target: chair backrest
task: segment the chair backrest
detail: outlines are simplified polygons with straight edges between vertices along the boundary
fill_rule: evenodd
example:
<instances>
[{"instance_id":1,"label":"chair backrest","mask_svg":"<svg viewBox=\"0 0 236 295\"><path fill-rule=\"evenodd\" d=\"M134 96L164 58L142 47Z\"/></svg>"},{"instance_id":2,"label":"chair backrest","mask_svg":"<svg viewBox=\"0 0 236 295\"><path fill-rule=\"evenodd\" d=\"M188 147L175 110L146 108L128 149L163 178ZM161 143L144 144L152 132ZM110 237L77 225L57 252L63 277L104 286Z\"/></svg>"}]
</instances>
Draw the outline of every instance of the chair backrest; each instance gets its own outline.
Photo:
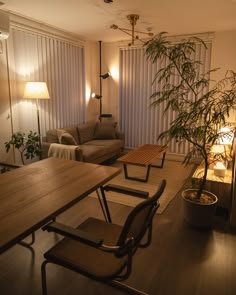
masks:
<instances>
[{"instance_id":1,"label":"chair backrest","mask_svg":"<svg viewBox=\"0 0 236 295\"><path fill-rule=\"evenodd\" d=\"M126 243L128 239L132 238L132 245L133 251L135 251L148 229L151 227L153 218L159 206L158 200L162 194L165 188L166 184L166 180L163 179L160 184L155 194L151 197L137 205L129 214L124 225L117 243L120 249L117 254L122 256L127 254L128 249L126 249Z\"/></svg>"}]
</instances>

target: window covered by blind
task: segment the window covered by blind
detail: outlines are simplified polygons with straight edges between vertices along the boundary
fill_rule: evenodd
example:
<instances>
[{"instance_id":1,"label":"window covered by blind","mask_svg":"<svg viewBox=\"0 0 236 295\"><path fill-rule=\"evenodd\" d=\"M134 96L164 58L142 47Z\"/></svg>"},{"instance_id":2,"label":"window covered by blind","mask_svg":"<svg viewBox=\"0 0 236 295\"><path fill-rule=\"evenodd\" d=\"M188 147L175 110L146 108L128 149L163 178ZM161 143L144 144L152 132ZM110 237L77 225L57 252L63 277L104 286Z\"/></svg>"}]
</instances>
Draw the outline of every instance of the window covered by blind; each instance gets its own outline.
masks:
<instances>
[{"instance_id":1,"label":"window covered by blind","mask_svg":"<svg viewBox=\"0 0 236 295\"><path fill-rule=\"evenodd\" d=\"M154 64L147 60L145 53L145 48L120 48L120 122L121 128L125 135L126 148L134 148L142 145L146 143L155 144L160 144L157 140L158 135L163 131L167 129L169 125L175 118L174 112L170 110L164 115L165 104L162 104L157 107L151 106L151 101L150 97L152 93L161 89L162 85L153 83L155 75L160 68L164 66L167 61L162 61L161 66L159 61ZM202 44L197 44L194 58L202 61L202 65L200 69L201 73L205 73L210 69L211 51L211 39L207 43L207 51ZM173 141L169 146L169 153L184 155L188 148L188 144L186 143L181 145ZM177 75L174 79L178 79Z\"/></svg>"},{"instance_id":2,"label":"window covered by blind","mask_svg":"<svg viewBox=\"0 0 236 295\"><path fill-rule=\"evenodd\" d=\"M13 120L13 131L27 131L32 130L37 131L37 121L35 101L27 100L23 100L23 94L25 82L30 81L42 81L47 83L50 96L50 100L39 100L40 112L41 135L45 135L46 130L61 127L74 125L84 121L85 107L85 84L84 61L84 48L78 44L60 38L35 31L17 27L11 29L8 45L10 88L11 93Z\"/></svg>"}]
</instances>

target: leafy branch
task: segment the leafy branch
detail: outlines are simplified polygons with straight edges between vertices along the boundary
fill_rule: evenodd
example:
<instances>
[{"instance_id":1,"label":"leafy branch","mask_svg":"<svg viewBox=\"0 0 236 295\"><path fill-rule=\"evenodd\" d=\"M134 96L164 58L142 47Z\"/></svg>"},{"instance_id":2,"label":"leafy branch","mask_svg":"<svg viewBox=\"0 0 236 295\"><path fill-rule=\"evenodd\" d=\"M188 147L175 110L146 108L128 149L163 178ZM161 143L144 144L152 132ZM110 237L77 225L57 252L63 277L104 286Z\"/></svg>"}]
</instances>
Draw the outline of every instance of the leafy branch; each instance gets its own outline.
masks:
<instances>
[{"instance_id":1,"label":"leafy branch","mask_svg":"<svg viewBox=\"0 0 236 295\"><path fill-rule=\"evenodd\" d=\"M146 57L154 63L160 60L161 64L165 60L164 66L159 69L155 75L153 83L162 88L151 95L151 106L157 106L165 102L165 113L170 109L175 112L176 117L170 124L169 128L161 133L157 138L162 140L165 139L167 144L173 139L178 142L187 141L190 143L190 148L185 157L184 164L188 164L192 158L197 155L201 155L204 163L204 174L200 186L198 197L199 199L206 182L207 172L210 162L210 156L211 148L219 139L219 128L223 127L227 124L226 120L231 110L236 110L236 73L232 71L227 71L225 77L214 85L209 89L210 82L214 83L210 79L210 74L219 69L214 69L202 74L200 73L201 61L193 59L196 46L196 42L202 44L206 50L207 47L203 40L193 37L178 43L171 43L167 38L165 33L160 33L145 44L146 48ZM230 134L234 133L235 126L231 126Z\"/></svg>"},{"instance_id":2,"label":"leafy branch","mask_svg":"<svg viewBox=\"0 0 236 295\"><path fill-rule=\"evenodd\" d=\"M32 159L37 156L41 154L40 144L40 140L39 136L36 132L30 131L28 135L26 137L26 134L22 132L18 131L20 132L13 133L10 140L7 142L5 142L5 146L6 152L10 152L9 151L12 145L13 146L19 151L21 159L23 165L25 164L24 157L27 159Z\"/></svg>"}]
</instances>

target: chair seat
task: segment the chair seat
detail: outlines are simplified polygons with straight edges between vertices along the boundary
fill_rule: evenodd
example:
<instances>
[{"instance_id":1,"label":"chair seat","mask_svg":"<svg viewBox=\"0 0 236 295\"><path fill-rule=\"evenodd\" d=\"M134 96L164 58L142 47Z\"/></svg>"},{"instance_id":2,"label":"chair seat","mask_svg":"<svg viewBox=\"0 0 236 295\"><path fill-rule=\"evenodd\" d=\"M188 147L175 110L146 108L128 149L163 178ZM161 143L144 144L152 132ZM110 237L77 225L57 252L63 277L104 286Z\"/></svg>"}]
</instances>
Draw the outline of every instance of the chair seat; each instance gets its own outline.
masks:
<instances>
[{"instance_id":1,"label":"chair seat","mask_svg":"<svg viewBox=\"0 0 236 295\"><path fill-rule=\"evenodd\" d=\"M44 257L48 260L60 265L65 266L75 271L78 271L90 277L100 280L112 279L126 266L127 260L127 256L120 258L116 257L113 253L104 252L98 249L68 238L64 238L44 254ZM104 221L93 218L89 218L78 227L78 228L91 234L96 237L104 237L104 244L113 246L117 243L122 227L118 225L108 223Z\"/></svg>"},{"instance_id":2,"label":"chair seat","mask_svg":"<svg viewBox=\"0 0 236 295\"><path fill-rule=\"evenodd\" d=\"M166 184L166 180L162 180L155 194L151 197L146 199L130 211L123 226L121 226L93 218L88 219L78 227L79 231L72 228L54 221L43 227L43 230L59 233L66 237L44 254L45 258L41 266L42 286L43 295L47 295L46 266L49 263L54 263L75 271L81 274L129 293L139 295L147 295L147 294L128 285L121 281L127 280L131 274L132 268L133 257L138 248L145 248L150 245L152 237L152 226L153 218L159 206L158 200L164 191Z\"/></svg>"}]
</instances>

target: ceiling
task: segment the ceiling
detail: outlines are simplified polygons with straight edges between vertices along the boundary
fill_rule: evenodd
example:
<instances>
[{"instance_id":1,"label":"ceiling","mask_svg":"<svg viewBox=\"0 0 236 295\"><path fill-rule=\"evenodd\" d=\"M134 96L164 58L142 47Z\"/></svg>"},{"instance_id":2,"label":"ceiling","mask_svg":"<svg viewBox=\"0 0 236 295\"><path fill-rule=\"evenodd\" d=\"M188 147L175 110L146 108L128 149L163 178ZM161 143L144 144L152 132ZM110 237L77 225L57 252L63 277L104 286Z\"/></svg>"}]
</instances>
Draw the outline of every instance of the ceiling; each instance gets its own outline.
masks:
<instances>
[{"instance_id":1,"label":"ceiling","mask_svg":"<svg viewBox=\"0 0 236 295\"><path fill-rule=\"evenodd\" d=\"M113 30L109 27L114 23L120 27L131 29L127 16L129 14L139 14L140 18L137 22L135 29L146 32L150 28L154 34L163 31L172 35L207 32L231 30L236 30L236 0L113 0L113 3L107 4L102 0L1 0L5 4L0 6L0 9L10 11L39 21L64 30L69 31L89 40L108 42L120 41L131 38L118 30Z\"/></svg>"}]
</instances>

